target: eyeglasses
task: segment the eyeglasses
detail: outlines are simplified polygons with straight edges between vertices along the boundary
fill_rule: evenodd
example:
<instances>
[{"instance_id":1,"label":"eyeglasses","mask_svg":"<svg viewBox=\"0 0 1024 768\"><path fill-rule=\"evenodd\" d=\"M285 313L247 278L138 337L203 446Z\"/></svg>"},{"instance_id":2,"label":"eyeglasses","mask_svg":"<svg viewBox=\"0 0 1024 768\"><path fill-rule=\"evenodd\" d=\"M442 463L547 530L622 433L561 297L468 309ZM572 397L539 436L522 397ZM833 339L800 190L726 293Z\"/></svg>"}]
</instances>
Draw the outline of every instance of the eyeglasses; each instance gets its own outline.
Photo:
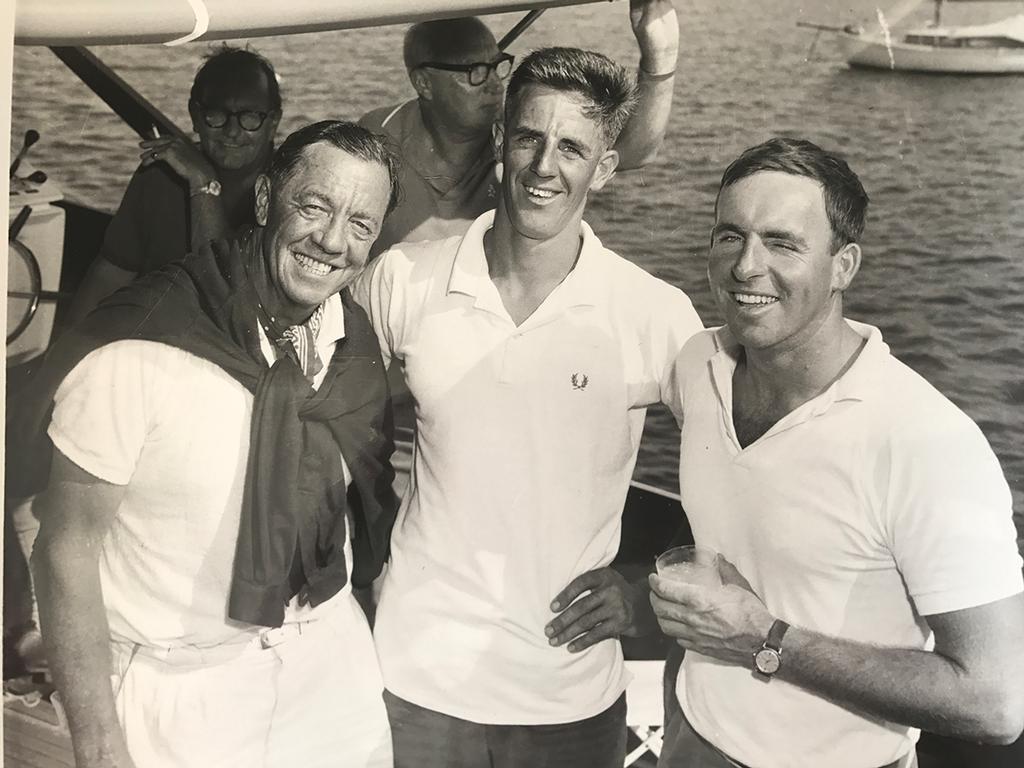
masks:
<instances>
[{"instance_id":1,"label":"eyeglasses","mask_svg":"<svg viewBox=\"0 0 1024 768\"><path fill-rule=\"evenodd\" d=\"M514 56L503 52L498 59L492 62L478 62L467 64L453 64L434 62L425 62L417 66L447 71L466 73L470 86L479 86L485 83L493 71L499 79L504 80L510 75L513 67Z\"/></svg>"},{"instance_id":2,"label":"eyeglasses","mask_svg":"<svg viewBox=\"0 0 1024 768\"><path fill-rule=\"evenodd\" d=\"M236 119L240 127L246 131L253 132L259 130L270 113L252 110L231 111L220 108L211 108L201 104L199 106L202 113L204 123L209 127L215 129L223 128L233 116Z\"/></svg>"}]
</instances>

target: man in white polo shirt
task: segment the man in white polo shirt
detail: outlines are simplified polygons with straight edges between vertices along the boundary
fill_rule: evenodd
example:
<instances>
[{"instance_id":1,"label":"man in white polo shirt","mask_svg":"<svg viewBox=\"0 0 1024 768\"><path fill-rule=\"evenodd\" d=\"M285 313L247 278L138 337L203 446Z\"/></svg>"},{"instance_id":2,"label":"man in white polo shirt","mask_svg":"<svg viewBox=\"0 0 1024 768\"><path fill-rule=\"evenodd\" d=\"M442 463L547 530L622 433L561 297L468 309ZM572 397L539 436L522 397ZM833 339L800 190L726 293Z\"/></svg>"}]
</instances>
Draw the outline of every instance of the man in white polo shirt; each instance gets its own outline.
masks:
<instances>
[{"instance_id":1,"label":"man in white polo shirt","mask_svg":"<svg viewBox=\"0 0 1024 768\"><path fill-rule=\"evenodd\" d=\"M504 124L495 128L496 154L504 169L497 211L480 216L463 237L399 246L382 255L356 294L365 302L385 355L399 361L415 401L417 429L411 484L396 524L375 627L398 766L549 766L598 768L622 765L625 751L625 671L618 635L633 631L646 598L607 567L618 549L621 511L637 454L646 407L665 398L672 359L701 324L686 295L604 248L582 218L588 194L611 178L618 158L612 147L634 100L634 88L622 68L600 55L573 49L546 49L531 54L514 73L508 91Z\"/></svg>"},{"instance_id":2,"label":"man in white polo shirt","mask_svg":"<svg viewBox=\"0 0 1024 768\"><path fill-rule=\"evenodd\" d=\"M681 707L668 726L659 766L669 768L787 767L871 768L914 765L918 728L975 741L1011 743L1024 726L1024 594L1009 490L996 458L975 423L890 352L877 328L843 318L843 296L861 265L860 239L868 200L860 181L842 159L804 140L775 139L748 150L725 171L719 192L709 260L710 287L728 325L693 337L676 364L677 413L682 425L680 476L682 499L697 544L716 550L725 587L708 588L652 577L654 606L663 630L687 649L676 690Z\"/></svg>"},{"instance_id":3,"label":"man in white polo shirt","mask_svg":"<svg viewBox=\"0 0 1024 768\"><path fill-rule=\"evenodd\" d=\"M42 525L33 556L45 642L68 719L78 768L392 766L390 736L372 638L350 585L369 584L381 569L397 504L390 490L388 392L376 338L364 313L343 290L361 272L376 233L397 197L397 160L383 140L355 124L327 120L298 130L283 143L254 191L257 228L239 241L216 245L143 277L103 303L50 353L45 369L52 388L42 401L54 449L48 489L36 500Z\"/></svg>"}]
</instances>

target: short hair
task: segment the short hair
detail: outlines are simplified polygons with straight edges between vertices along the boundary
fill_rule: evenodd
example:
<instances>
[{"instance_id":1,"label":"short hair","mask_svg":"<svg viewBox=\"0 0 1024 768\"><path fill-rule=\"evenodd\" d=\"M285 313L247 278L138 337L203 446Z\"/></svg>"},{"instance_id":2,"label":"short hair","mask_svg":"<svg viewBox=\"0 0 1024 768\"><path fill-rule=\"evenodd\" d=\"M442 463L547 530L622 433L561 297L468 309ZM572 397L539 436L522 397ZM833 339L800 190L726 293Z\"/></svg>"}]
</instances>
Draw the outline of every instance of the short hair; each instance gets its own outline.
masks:
<instances>
[{"instance_id":1,"label":"short hair","mask_svg":"<svg viewBox=\"0 0 1024 768\"><path fill-rule=\"evenodd\" d=\"M564 47L553 47L536 50L529 54L515 70L507 88L505 110L506 121L512 115L524 90L529 86L541 86L577 94L589 103L583 110L584 114L598 122L609 146L613 145L633 112L637 101L636 85L624 69L607 57L596 52Z\"/></svg>"},{"instance_id":2,"label":"short hair","mask_svg":"<svg viewBox=\"0 0 1024 768\"><path fill-rule=\"evenodd\" d=\"M727 187L744 178L763 171L775 171L808 178L821 184L827 217L832 231L833 247L837 249L859 240L863 232L869 199L860 180L843 158L806 140L784 137L776 137L746 150L728 166L721 179L718 195ZM716 213L719 200L716 196Z\"/></svg>"},{"instance_id":3,"label":"short hair","mask_svg":"<svg viewBox=\"0 0 1024 768\"><path fill-rule=\"evenodd\" d=\"M239 48L224 44L207 54L194 79L190 94L190 103L202 104L206 93L214 81L230 83L236 79L240 71L247 69L264 73L266 81L271 110L280 111L282 102L278 80L274 68L266 58L250 48Z\"/></svg>"},{"instance_id":4,"label":"short hair","mask_svg":"<svg viewBox=\"0 0 1024 768\"><path fill-rule=\"evenodd\" d=\"M390 214L398 203L400 192L400 156L397 150L387 138L352 122L335 120L325 120L302 127L289 135L275 152L270 164L268 175L274 188L278 188L290 178L307 147L322 142L343 150L360 159L382 165L388 173L390 193L386 214Z\"/></svg>"},{"instance_id":5,"label":"short hair","mask_svg":"<svg viewBox=\"0 0 1024 768\"><path fill-rule=\"evenodd\" d=\"M479 38L494 40L493 33L478 17L461 17L459 18L436 20L414 24L406 32L403 45L403 57L406 69L412 71L425 62L442 60L445 56L456 55Z\"/></svg>"}]
</instances>

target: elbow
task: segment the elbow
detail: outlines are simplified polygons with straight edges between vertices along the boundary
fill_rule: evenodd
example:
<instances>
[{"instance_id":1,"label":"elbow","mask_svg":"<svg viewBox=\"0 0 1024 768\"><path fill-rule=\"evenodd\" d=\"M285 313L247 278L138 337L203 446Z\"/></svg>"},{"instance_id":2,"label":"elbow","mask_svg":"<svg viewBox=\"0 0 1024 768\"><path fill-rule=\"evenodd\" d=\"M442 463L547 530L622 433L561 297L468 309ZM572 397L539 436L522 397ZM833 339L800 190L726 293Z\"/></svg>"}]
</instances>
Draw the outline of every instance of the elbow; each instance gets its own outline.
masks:
<instances>
[{"instance_id":1,"label":"elbow","mask_svg":"<svg viewBox=\"0 0 1024 768\"><path fill-rule=\"evenodd\" d=\"M980 704L985 709L977 714L975 739L985 744L1005 746L1015 743L1024 732L1024 692L1006 690L1002 690L986 697Z\"/></svg>"},{"instance_id":2,"label":"elbow","mask_svg":"<svg viewBox=\"0 0 1024 768\"><path fill-rule=\"evenodd\" d=\"M986 743L997 745L1006 746L1013 744L1018 741L1024 732L1024 713L1018 712L1012 715L1008 714L1002 717L996 727L992 729L988 736Z\"/></svg>"},{"instance_id":3,"label":"elbow","mask_svg":"<svg viewBox=\"0 0 1024 768\"><path fill-rule=\"evenodd\" d=\"M639 170L654 162L658 155L660 147L660 144L645 151L638 152L627 157L620 157L620 161L616 169L619 172L627 172Z\"/></svg>"}]
</instances>

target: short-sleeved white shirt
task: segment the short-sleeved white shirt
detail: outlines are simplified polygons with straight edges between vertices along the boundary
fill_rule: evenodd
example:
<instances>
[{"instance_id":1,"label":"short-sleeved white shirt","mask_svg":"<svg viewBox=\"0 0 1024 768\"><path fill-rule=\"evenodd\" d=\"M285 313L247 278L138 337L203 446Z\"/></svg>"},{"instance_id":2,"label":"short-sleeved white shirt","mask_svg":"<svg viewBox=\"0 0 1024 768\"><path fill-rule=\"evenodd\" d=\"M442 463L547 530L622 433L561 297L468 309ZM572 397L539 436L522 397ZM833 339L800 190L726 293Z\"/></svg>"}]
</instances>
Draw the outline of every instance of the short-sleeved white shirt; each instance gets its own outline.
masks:
<instances>
[{"instance_id":1,"label":"short-sleeved white shirt","mask_svg":"<svg viewBox=\"0 0 1024 768\"><path fill-rule=\"evenodd\" d=\"M520 327L512 322L488 273L482 238L494 221L492 211L478 218L464 237L399 246L384 254L357 289L376 329L385 356L399 360L415 402L417 431L412 478L393 533L390 561L377 614L375 633L386 687L400 697L436 711L481 723L534 724L568 722L598 714L613 703L627 684L619 642L604 641L576 655L549 645L543 627L557 615L550 610L551 599L579 574L609 564L618 549L622 508L637 454L646 407L665 398L672 363L685 341L702 327L686 295L604 248L585 224L580 259L567 277Z\"/></svg>"},{"instance_id":2,"label":"short-sleeved white shirt","mask_svg":"<svg viewBox=\"0 0 1024 768\"><path fill-rule=\"evenodd\" d=\"M55 397L55 406L48 432L57 449L82 469L107 482L128 487L103 543L99 561L100 579L112 637L153 647L208 646L245 640L262 629L226 618L249 446L253 397L242 385L213 363L171 346L149 341L127 340L108 344L90 353L63 381ZM316 348L323 361L329 360L339 339L344 336L343 308L337 295L327 302ZM293 601L287 608L285 622L311 619L351 588L347 585L339 596L313 609ZM275 349L263 338L263 352L273 362ZM346 562L351 573L351 547L346 541ZM318 387L326 373L326 364L313 383Z\"/></svg>"},{"instance_id":3,"label":"short-sleeved white shirt","mask_svg":"<svg viewBox=\"0 0 1024 768\"><path fill-rule=\"evenodd\" d=\"M893 357L877 328L847 321L867 341L853 365L827 391L794 410L748 447L740 448L732 421L732 378L739 348L725 329L703 332L690 341L675 364L682 426L680 470L682 501L697 542L723 553L749 581L772 614L796 625L840 638L890 647L930 649L934 640L923 616L973 607L1005 598L1022 591L1021 561L1015 541L1010 492L994 454L977 426L919 375ZM906 753L919 735L914 729L862 716L779 679L764 684L749 668L725 664L687 652L676 690L688 719L700 734L737 761L766 768L810 766L850 767L888 764Z\"/></svg>"}]
</instances>

